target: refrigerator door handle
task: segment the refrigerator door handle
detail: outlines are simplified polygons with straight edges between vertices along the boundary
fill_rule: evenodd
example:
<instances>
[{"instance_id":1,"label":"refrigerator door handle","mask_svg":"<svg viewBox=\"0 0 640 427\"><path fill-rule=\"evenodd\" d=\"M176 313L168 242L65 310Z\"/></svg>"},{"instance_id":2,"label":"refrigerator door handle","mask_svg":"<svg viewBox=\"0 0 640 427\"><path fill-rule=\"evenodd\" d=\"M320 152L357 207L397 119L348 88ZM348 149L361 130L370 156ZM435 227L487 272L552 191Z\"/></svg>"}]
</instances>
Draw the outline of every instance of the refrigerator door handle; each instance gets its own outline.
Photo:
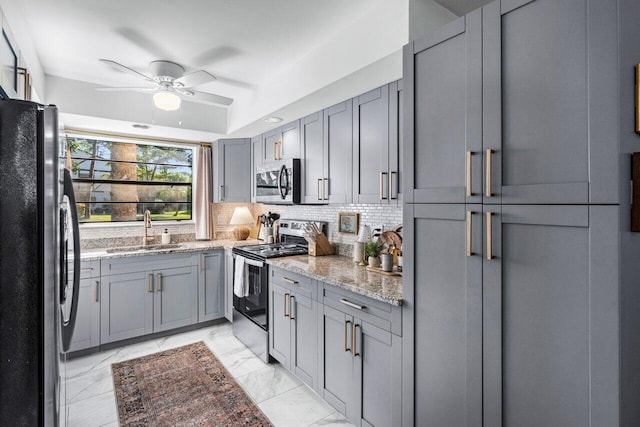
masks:
<instances>
[{"instance_id":1,"label":"refrigerator door handle","mask_svg":"<svg viewBox=\"0 0 640 427\"><path fill-rule=\"evenodd\" d=\"M69 317L68 321L62 320L62 347L65 352L69 350L77 315L78 299L80 279L80 251L79 224L75 197L72 182L72 178L68 169L64 169L64 179L63 188L64 194L69 198L69 208L71 215L73 234L74 265L73 268L73 288L72 299Z\"/></svg>"}]
</instances>

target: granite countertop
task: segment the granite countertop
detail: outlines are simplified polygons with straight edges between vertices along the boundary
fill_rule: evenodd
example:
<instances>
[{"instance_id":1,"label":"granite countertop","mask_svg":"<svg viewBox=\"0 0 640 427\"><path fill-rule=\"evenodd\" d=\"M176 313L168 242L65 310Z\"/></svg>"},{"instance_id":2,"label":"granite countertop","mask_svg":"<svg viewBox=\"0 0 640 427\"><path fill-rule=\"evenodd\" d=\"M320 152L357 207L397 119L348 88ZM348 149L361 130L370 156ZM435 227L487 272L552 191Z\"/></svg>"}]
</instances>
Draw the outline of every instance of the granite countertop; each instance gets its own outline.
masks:
<instances>
[{"instance_id":1,"label":"granite countertop","mask_svg":"<svg viewBox=\"0 0 640 427\"><path fill-rule=\"evenodd\" d=\"M402 305L402 276L390 276L366 270L364 266L355 265L350 257L338 256L316 256L299 255L295 256L267 259L267 263L338 287L362 295L397 306Z\"/></svg>"},{"instance_id":2,"label":"granite countertop","mask_svg":"<svg viewBox=\"0 0 640 427\"><path fill-rule=\"evenodd\" d=\"M173 253L195 252L223 248L231 248L237 246L253 245L263 243L255 239L238 241L228 240L194 241L177 243L164 248L160 245L150 245L149 248L132 250L139 247L106 248L81 250L81 260L93 260L117 258L134 257L149 255L157 255Z\"/></svg>"}]
</instances>

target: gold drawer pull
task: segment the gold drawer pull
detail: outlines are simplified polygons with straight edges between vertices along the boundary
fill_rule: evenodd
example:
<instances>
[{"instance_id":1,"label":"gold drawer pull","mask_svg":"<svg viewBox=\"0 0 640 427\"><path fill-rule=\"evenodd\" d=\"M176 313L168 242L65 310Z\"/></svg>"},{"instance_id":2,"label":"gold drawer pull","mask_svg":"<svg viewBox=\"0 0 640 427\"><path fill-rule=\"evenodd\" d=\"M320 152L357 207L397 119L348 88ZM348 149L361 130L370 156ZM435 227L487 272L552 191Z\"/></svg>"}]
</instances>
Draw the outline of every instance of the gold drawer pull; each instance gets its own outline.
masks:
<instances>
[{"instance_id":1,"label":"gold drawer pull","mask_svg":"<svg viewBox=\"0 0 640 427\"><path fill-rule=\"evenodd\" d=\"M341 299L340 301L341 303L353 308L360 310L364 310L366 307L351 302L345 299Z\"/></svg>"},{"instance_id":2,"label":"gold drawer pull","mask_svg":"<svg viewBox=\"0 0 640 427\"><path fill-rule=\"evenodd\" d=\"M344 348L345 352L348 352L352 350L349 348L348 347L348 341L347 337L348 327L351 323L351 321L347 320L346 320L344 324Z\"/></svg>"}]
</instances>

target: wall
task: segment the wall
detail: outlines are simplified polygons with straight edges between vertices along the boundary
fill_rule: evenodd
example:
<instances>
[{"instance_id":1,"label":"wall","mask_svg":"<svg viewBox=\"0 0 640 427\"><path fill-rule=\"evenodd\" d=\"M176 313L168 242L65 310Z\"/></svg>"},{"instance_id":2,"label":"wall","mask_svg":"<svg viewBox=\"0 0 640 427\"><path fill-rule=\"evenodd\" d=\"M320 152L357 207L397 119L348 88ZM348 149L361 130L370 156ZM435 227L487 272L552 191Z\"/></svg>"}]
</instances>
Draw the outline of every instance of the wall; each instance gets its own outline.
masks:
<instances>
[{"instance_id":1,"label":"wall","mask_svg":"<svg viewBox=\"0 0 640 427\"><path fill-rule=\"evenodd\" d=\"M423 36L433 31L437 28L457 18L455 14L431 0L409 0L409 40L414 40Z\"/></svg>"}]
</instances>

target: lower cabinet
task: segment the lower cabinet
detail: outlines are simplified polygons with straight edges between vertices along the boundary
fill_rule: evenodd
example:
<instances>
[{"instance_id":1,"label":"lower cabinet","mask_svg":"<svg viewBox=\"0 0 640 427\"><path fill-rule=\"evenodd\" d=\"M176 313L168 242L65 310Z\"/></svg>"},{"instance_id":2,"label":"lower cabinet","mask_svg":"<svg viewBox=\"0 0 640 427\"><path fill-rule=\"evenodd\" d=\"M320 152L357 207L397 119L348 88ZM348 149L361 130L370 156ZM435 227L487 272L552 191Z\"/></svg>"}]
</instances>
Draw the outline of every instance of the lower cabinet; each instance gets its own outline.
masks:
<instances>
[{"instance_id":1,"label":"lower cabinet","mask_svg":"<svg viewBox=\"0 0 640 427\"><path fill-rule=\"evenodd\" d=\"M317 339L318 319L318 304L316 300L316 283L306 278L290 273L272 269L269 299L270 311L269 349L270 355L312 388L317 389L318 363Z\"/></svg>"},{"instance_id":2,"label":"lower cabinet","mask_svg":"<svg viewBox=\"0 0 640 427\"><path fill-rule=\"evenodd\" d=\"M226 261L223 249L216 251L199 253L199 271L198 290L199 294L198 303L198 321L201 322L218 319L225 316L225 265Z\"/></svg>"},{"instance_id":3,"label":"lower cabinet","mask_svg":"<svg viewBox=\"0 0 640 427\"><path fill-rule=\"evenodd\" d=\"M232 252L232 249L226 247L225 252L225 269L224 294L224 316L229 322L233 322L233 286L234 268L234 264Z\"/></svg>"},{"instance_id":4,"label":"lower cabinet","mask_svg":"<svg viewBox=\"0 0 640 427\"><path fill-rule=\"evenodd\" d=\"M84 261L81 263L80 278L80 288L78 298L77 314L76 323L69 351L71 352L93 347L97 347L100 343L100 262L98 261Z\"/></svg>"},{"instance_id":5,"label":"lower cabinet","mask_svg":"<svg viewBox=\"0 0 640 427\"><path fill-rule=\"evenodd\" d=\"M131 261L125 258L123 262L109 261L101 279L100 334L101 344L112 342L176 328L196 323L198 319L198 288L197 266L191 264L191 257L162 257Z\"/></svg>"},{"instance_id":6,"label":"lower cabinet","mask_svg":"<svg viewBox=\"0 0 640 427\"><path fill-rule=\"evenodd\" d=\"M402 350L401 337L392 333L388 327L380 325L380 318L367 319L368 315L358 316L350 310L341 310L335 303L327 304L326 298L323 307L320 334L322 364L320 378L320 392L322 397L357 426L394 426L401 425L401 372ZM369 307L360 305L364 311Z\"/></svg>"}]
</instances>

